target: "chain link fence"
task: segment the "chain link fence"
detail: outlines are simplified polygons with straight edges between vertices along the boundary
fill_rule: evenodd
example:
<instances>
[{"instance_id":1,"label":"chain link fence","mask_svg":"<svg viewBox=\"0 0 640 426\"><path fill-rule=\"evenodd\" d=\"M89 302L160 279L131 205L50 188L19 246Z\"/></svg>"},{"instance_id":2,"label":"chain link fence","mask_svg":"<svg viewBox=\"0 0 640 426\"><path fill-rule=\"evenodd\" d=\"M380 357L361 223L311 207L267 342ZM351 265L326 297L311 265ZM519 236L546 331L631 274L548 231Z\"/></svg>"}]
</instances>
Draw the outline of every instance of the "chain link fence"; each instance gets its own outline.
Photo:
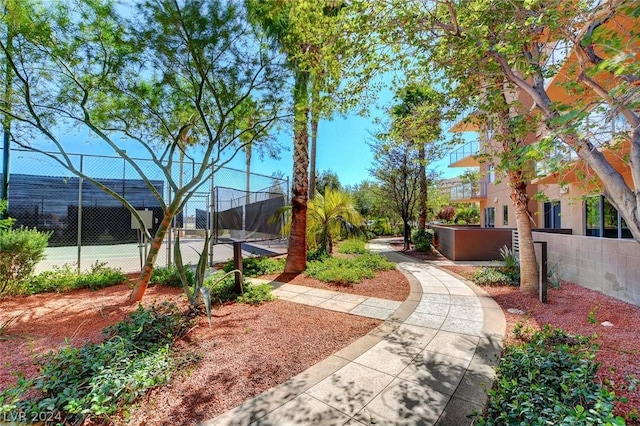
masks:
<instances>
[{"instance_id":1,"label":"chain link fence","mask_svg":"<svg viewBox=\"0 0 640 426\"><path fill-rule=\"evenodd\" d=\"M127 272L139 271L148 249L148 244L129 210L108 191L112 191L128 201L140 214L151 234L155 234L163 218L163 210L160 199L167 205L174 196L167 175L150 159L135 159L135 167L121 157L80 154L68 154L68 160L89 179L80 178L49 156L28 150L12 149L11 154L11 172L9 176L9 216L15 218L17 226L24 226L51 233L46 259L38 265L38 270L50 269L55 265L76 263L79 269L86 269L96 262L103 262ZM165 249L160 252L156 266L166 266L172 263L172 241L179 232L185 263L196 262L208 229L212 239L210 263L226 260L233 255L229 243L233 240L252 241L257 253L262 249L254 243L261 240L267 245L279 246L281 222L270 220L276 211L285 205L289 188L288 180L226 167L222 167L200 185L175 219L164 241ZM178 187L192 179L200 165L192 160L181 162L177 161L168 174ZM144 181L136 167L147 177Z\"/></svg>"}]
</instances>

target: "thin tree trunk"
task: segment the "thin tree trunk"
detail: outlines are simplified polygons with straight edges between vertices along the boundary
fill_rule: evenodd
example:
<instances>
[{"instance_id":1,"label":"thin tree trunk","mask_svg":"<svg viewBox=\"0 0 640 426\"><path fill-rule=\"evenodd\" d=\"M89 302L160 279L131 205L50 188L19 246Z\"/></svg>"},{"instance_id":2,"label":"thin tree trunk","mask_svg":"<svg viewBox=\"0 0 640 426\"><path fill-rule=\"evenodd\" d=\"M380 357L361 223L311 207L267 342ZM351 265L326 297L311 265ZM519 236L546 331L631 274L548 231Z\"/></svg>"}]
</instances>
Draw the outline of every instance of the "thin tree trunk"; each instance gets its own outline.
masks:
<instances>
[{"instance_id":1,"label":"thin tree trunk","mask_svg":"<svg viewBox=\"0 0 640 426\"><path fill-rule=\"evenodd\" d=\"M425 147L424 143L419 143L418 149L419 169L420 167L419 186L420 191L419 198L419 218L418 229L422 231L426 230L427 214L427 203L428 193L426 171L426 160Z\"/></svg>"},{"instance_id":2,"label":"thin tree trunk","mask_svg":"<svg viewBox=\"0 0 640 426\"><path fill-rule=\"evenodd\" d=\"M520 291L524 293L536 294L538 290L538 284L539 276L532 234L531 217L528 208L529 197L526 191L526 183L522 181L522 173L518 172L508 172L511 189L511 198L515 209L516 223L519 239L520 273Z\"/></svg>"},{"instance_id":3,"label":"thin tree trunk","mask_svg":"<svg viewBox=\"0 0 640 426\"><path fill-rule=\"evenodd\" d=\"M308 168L309 164L308 143L308 87L309 73L304 71L299 71L296 76L294 91L294 141L293 164L293 173L291 210L292 214L291 229L288 245L288 254L285 265L284 273L302 273L306 268L306 254L307 250L306 233L306 223L308 192Z\"/></svg>"},{"instance_id":4,"label":"thin tree trunk","mask_svg":"<svg viewBox=\"0 0 640 426\"><path fill-rule=\"evenodd\" d=\"M410 238L411 234L410 230L410 226L407 219L403 219L403 234L404 246L404 250L409 250L410 248Z\"/></svg>"},{"instance_id":5,"label":"thin tree trunk","mask_svg":"<svg viewBox=\"0 0 640 426\"><path fill-rule=\"evenodd\" d=\"M128 299L128 303L131 304L135 303L141 300L147 288L156 260L165 237L175 214L172 209L166 209L163 219L151 243L150 250L145 261L145 264Z\"/></svg>"}]
</instances>

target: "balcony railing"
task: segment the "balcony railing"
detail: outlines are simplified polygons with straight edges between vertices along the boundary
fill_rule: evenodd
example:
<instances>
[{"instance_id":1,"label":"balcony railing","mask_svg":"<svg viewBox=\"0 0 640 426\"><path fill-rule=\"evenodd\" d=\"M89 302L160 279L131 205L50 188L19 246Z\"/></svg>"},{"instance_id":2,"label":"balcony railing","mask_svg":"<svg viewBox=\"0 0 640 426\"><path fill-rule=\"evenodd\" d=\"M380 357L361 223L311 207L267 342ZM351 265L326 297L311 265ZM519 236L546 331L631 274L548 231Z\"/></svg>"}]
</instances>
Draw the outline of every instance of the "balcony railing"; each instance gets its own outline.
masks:
<instances>
[{"instance_id":1,"label":"balcony railing","mask_svg":"<svg viewBox=\"0 0 640 426\"><path fill-rule=\"evenodd\" d=\"M450 166L462 160L480 154L480 142L476 140L477 141L471 141L460 147L454 151L450 153Z\"/></svg>"},{"instance_id":2,"label":"balcony railing","mask_svg":"<svg viewBox=\"0 0 640 426\"><path fill-rule=\"evenodd\" d=\"M461 184L450 188L450 201L456 201L469 200L486 198L487 194L487 182L478 182L474 184L468 183Z\"/></svg>"}]
</instances>

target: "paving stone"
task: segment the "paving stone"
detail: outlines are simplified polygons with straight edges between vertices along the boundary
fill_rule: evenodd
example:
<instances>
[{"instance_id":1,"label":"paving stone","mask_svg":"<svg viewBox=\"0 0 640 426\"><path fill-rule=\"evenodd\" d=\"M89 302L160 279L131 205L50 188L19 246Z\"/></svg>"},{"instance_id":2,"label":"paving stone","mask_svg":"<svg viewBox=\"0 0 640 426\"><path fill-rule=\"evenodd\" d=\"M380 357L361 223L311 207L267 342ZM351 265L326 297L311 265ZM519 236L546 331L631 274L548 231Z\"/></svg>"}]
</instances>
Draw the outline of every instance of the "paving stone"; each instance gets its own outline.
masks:
<instances>
[{"instance_id":1,"label":"paving stone","mask_svg":"<svg viewBox=\"0 0 640 426\"><path fill-rule=\"evenodd\" d=\"M483 329L484 322L480 321L475 321L456 318L450 316L445 319L440 329L441 330L481 337L485 336Z\"/></svg>"},{"instance_id":2,"label":"paving stone","mask_svg":"<svg viewBox=\"0 0 640 426\"><path fill-rule=\"evenodd\" d=\"M418 354L415 358L402 372L398 377L412 382L422 386L427 386L440 392L450 395L454 393L458 385L462 379L470 362L468 359L462 359L439 353L426 350Z\"/></svg>"},{"instance_id":3,"label":"paving stone","mask_svg":"<svg viewBox=\"0 0 640 426\"><path fill-rule=\"evenodd\" d=\"M311 425L318 424L330 426L335 425L342 425L349 421L350 417L322 402L306 394L302 394L267 415L259 420L250 424L257 426L270 426Z\"/></svg>"},{"instance_id":4,"label":"paving stone","mask_svg":"<svg viewBox=\"0 0 640 426\"><path fill-rule=\"evenodd\" d=\"M463 359L471 360L475 352L479 339L478 337L457 333L440 330L427 346L425 350L428 350Z\"/></svg>"},{"instance_id":5,"label":"paving stone","mask_svg":"<svg viewBox=\"0 0 640 426\"><path fill-rule=\"evenodd\" d=\"M393 332L387 335L384 339L392 342L399 343L403 345L421 349L425 348L429 342L433 339L437 332L435 329L422 327L404 323Z\"/></svg>"},{"instance_id":6,"label":"paving stone","mask_svg":"<svg viewBox=\"0 0 640 426\"><path fill-rule=\"evenodd\" d=\"M378 395L355 417L366 424L403 426L434 425L450 397L433 389L400 379L396 379Z\"/></svg>"},{"instance_id":7,"label":"paving stone","mask_svg":"<svg viewBox=\"0 0 640 426\"><path fill-rule=\"evenodd\" d=\"M357 363L394 376L398 375L413 359L421 350L418 348L387 340L383 340L354 360Z\"/></svg>"},{"instance_id":8,"label":"paving stone","mask_svg":"<svg viewBox=\"0 0 640 426\"><path fill-rule=\"evenodd\" d=\"M413 312L405 321L406 324L414 325L436 329L440 328L446 318L445 316L441 316L418 312Z\"/></svg>"},{"instance_id":9,"label":"paving stone","mask_svg":"<svg viewBox=\"0 0 640 426\"><path fill-rule=\"evenodd\" d=\"M322 308L337 311L344 312L348 312L358 305L358 304L354 302L350 302L340 301L332 299L327 299L316 306Z\"/></svg>"},{"instance_id":10,"label":"paving stone","mask_svg":"<svg viewBox=\"0 0 640 426\"><path fill-rule=\"evenodd\" d=\"M387 309L371 306L360 304L349 311L349 313L356 315L364 316L378 319L385 320L390 317L395 309Z\"/></svg>"},{"instance_id":11,"label":"paving stone","mask_svg":"<svg viewBox=\"0 0 640 426\"><path fill-rule=\"evenodd\" d=\"M361 365L356 363L350 363L313 387L306 391L308 394L329 405L351 416L357 413L367 404L383 389L393 380L393 376L381 372Z\"/></svg>"},{"instance_id":12,"label":"paving stone","mask_svg":"<svg viewBox=\"0 0 640 426\"><path fill-rule=\"evenodd\" d=\"M403 302L376 298L368 298L362 302L363 305L375 307L392 310L396 310Z\"/></svg>"},{"instance_id":13,"label":"paving stone","mask_svg":"<svg viewBox=\"0 0 640 426\"><path fill-rule=\"evenodd\" d=\"M299 303L312 306L316 306L323 302L327 300L327 299L321 297L313 296L303 293L289 300L298 303Z\"/></svg>"}]
</instances>

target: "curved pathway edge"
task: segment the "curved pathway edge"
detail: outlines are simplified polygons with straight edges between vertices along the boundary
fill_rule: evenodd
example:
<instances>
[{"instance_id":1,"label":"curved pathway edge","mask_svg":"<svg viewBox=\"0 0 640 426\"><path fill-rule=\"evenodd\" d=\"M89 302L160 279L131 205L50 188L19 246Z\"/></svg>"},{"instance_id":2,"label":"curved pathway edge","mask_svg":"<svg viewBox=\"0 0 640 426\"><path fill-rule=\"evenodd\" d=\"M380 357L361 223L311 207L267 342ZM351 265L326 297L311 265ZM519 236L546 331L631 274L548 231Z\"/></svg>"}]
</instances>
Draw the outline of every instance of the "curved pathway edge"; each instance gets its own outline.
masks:
<instances>
[{"instance_id":1,"label":"curved pathway edge","mask_svg":"<svg viewBox=\"0 0 640 426\"><path fill-rule=\"evenodd\" d=\"M494 378L494 368L500 356L506 324L502 309L482 289L426 262L409 257L389 249L388 240L375 240L369 243L370 250L381 254L397 264L398 269L406 275L411 287L409 296L387 320L363 337L296 376L227 412L201 424L206 425L420 425L471 425L474 414L482 410Z\"/></svg>"}]
</instances>

